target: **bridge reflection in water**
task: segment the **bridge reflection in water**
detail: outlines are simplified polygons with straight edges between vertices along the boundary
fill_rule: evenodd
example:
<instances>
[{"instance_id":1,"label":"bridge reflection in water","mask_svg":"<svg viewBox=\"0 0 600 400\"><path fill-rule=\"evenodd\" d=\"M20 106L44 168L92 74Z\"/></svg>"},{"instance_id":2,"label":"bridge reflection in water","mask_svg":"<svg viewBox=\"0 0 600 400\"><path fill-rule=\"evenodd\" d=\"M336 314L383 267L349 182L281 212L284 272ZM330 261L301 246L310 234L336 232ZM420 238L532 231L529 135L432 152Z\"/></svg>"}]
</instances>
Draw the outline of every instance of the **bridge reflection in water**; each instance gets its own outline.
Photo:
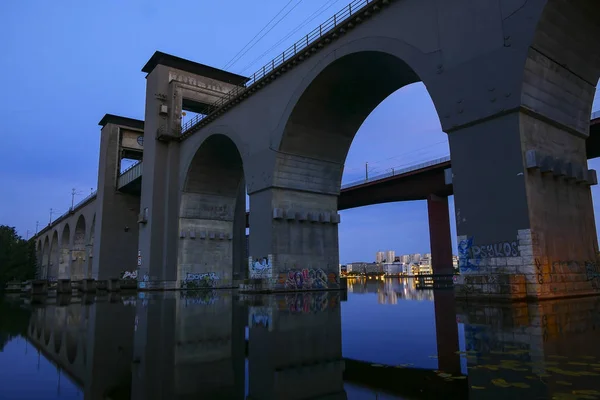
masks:
<instances>
[{"instance_id":1,"label":"bridge reflection in water","mask_svg":"<svg viewBox=\"0 0 600 400\"><path fill-rule=\"evenodd\" d=\"M58 368L57 380L67 376L79 389L84 399L318 399L374 398L383 392L392 398L551 398L558 393L592 393L599 388L600 364L598 298L552 301L536 304L477 305L455 304L452 290L420 291L415 289L410 279L371 280L350 282L347 303L336 291L271 296L241 295L228 291L152 293L47 299L45 305L27 306L28 325L23 328L27 341ZM363 303L368 305L371 316L390 308L390 296L395 296L399 305L406 306L415 300L434 310L435 319L426 323L435 331L437 354L422 355L430 363L422 367L400 362L375 364L373 354L342 346L342 336L357 336L348 325L348 317L359 318ZM364 342L378 343L377 332L401 323L408 329L424 329L409 318L402 321L382 321L379 327L363 326ZM397 362L414 344L410 339L398 337L393 347L385 349ZM0 396L27 390L23 383L37 380L34 373L0 390ZM0 352L0 370L10 371ZM2 321L11 316L0 315Z\"/></svg>"}]
</instances>

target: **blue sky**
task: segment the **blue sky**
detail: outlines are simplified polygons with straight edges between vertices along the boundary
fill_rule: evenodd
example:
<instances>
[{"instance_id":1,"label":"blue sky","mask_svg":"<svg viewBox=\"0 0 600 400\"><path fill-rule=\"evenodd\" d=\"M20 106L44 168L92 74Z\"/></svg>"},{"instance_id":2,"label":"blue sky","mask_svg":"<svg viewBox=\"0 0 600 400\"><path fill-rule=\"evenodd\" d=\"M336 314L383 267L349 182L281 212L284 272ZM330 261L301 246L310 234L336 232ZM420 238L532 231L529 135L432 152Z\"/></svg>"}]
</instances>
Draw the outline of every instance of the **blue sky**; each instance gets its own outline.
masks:
<instances>
[{"instance_id":1,"label":"blue sky","mask_svg":"<svg viewBox=\"0 0 600 400\"><path fill-rule=\"evenodd\" d=\"M158 50L220 68L224 67L248 41L268 23L287 1L262 0L256 8L240 0L203 1L105 0L100 2L23 0L0 2L0 51L2 55L0 71L3 93L0 110L0 182L3 194L0 198L0 223L15 226L22 235L35 230L37 220L43 226L48 223L50 207L64 213L70 205L72 187L81 194L76 201L96 188L100 129L97 123L106 112L140 119L144 117L145 79L140 70L154 51ZM370 175L385 172L387 168L406 166L449 154L446 134L441 131L437 114L423 84L414 84L399 90L383 102L369 117L358 132L347 159L344 183L364 177L365 162L369 162ZM392 249L398 253L429 252L427 212L425 201L372 206L343 212L340 228L340 261L345 262L374 259L376 251ZM297 39L344 6L348 0L294 0L279 16L290 13L228 70L249 75ZM277 46L272 46L305 22L305 26ZM600 169L600 161L590 161L590 168ZM451 198L452 229L455 238L453 202ZM598 200L599 188L593 187L594 201Z\"/></svg>"}]
</instances>

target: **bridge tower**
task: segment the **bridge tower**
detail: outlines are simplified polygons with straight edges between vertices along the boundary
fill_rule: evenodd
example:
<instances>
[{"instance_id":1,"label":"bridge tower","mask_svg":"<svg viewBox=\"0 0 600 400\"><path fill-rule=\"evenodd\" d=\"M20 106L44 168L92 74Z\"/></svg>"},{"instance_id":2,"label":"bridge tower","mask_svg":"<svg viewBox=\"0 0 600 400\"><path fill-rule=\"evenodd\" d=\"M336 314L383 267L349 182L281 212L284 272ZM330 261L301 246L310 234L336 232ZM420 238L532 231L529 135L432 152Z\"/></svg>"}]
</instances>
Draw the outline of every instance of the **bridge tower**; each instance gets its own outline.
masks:
<instances>
[{"instance_id":1,"label":"bridge tower","mask_svg":"<svg viewBox=\"0 0 600 400\"><path fill-rule=\"evenodd\" d=\"M126 190L119 190L118 180L124 159L138 161L142 160L144 140L144 121L114 115L106 114L98 124L102 126L101 134L98 176L96 218L93 236L96 242L93 248L92 275L94 279L103 280L122 277L124 271L136 271L136 254L138 238L138 227L137 218L139 211L139 197Z\"/></svg>"},{"instance_id":2,"label":"bridge tower","mask_svg":"<svg viewBox=\"0 0 600 400\"><path fill-rule=\"evenodd\" d=\"M235 257L232 247L234 236L242 242L244 237L245 186L243 175L229 185L235 192L232 199L219 191L211 192L212 188L223 178L203 168L205 162L215 162L227 169L228 157L227 152L234 144L223 136L206 140L206 144L191 161L181 155L179 139L184 111L190 111L199 115L206 114L213 104L222 98L235 87L244 84L248 78L160 52L155 53L141 71L147 73L145 124L144 172L142 184L139 223L139 256L140 264L138 278L140 289L175 289L188 273L204 274L216 264L228 264L229 271L234 260L241 265L242 255ZM189 177L186 165L190 165L189 170L197 167L198 172ZM234 219L239 221L236 233L232 232ZM233 277L230 271L226 278L231 286ZM240 213L242 218L233 218Z\"/></svg>"}]
</instances>

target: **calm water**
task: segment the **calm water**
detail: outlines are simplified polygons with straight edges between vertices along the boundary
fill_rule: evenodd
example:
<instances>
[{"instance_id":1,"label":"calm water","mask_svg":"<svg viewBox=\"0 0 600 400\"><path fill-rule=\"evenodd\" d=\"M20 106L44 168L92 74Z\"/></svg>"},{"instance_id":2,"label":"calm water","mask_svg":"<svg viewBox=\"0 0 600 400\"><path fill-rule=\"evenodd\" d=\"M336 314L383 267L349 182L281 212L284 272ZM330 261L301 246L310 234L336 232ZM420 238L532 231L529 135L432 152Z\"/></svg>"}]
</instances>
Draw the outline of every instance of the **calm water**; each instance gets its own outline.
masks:
<instances>
[{"instance_id":1,"label":"calm water","mask_svg":"<svg viewBox=\"0 0 600 400\"><path fill-rule=\"evenodd\" d=\"M6 297L0 306L0 399L385 399L600 399L600 297L529 304L495 305L455 304L451 290L417 290L413 280L369 280L350 281L347 295L334 292L270 296L244 295L229 291L124 294L83 297L48 298L43 304L30 304L23 299Z\"/></svg>"}]
</instances>

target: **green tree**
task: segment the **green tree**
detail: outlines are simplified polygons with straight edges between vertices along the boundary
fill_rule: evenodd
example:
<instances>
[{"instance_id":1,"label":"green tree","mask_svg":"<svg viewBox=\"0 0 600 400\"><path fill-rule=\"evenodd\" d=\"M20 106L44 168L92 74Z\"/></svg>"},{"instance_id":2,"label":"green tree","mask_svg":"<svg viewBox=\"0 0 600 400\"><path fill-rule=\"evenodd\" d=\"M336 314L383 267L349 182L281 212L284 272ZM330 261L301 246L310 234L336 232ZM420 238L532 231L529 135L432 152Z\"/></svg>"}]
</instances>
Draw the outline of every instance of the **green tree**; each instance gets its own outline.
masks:
<instances>
[{"instance_id":1,"label":"green tree","mask_svg":"<svg viewBox=\"0 0 600 400\"><path fill-rule=\"evenodd\" d=\"M35 242L32 240L25 240L18 235L15 228L3 225L0 225L0 291L4 288L6 283L10 281L22 281L35 278L37 260L36 262Z\"/></svg>"}]
</instances>

